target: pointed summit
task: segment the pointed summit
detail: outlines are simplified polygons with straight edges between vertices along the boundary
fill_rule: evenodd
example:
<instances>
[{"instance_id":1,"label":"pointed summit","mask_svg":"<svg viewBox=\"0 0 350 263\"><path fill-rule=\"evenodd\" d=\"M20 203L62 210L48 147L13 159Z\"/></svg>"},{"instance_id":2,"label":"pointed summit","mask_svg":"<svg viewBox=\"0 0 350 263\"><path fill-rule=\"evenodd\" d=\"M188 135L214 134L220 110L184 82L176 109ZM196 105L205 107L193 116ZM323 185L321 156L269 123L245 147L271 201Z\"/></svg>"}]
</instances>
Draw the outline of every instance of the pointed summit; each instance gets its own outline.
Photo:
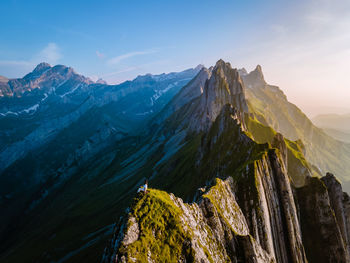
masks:
<instances>
[{"instance_id":1,"label":"pointed summit","mask_svg":"<svg viewBox=\"0 0 350 263\"><path fill-rule=\"evenodd\" d=\"M261 82L262 83L266 84L266 83L263 72L262 73L262 69L260 65L257 65L255 69L251 72L248 74L257 81Z\"/></svg>"},{"instance_id":2,"label":"pointed summit","mask_svg":"<svg viewBox=\"0 0 350 263\"><path fill-rule=\"evenodd\" d=\"M41 74L48 69L51 68L51 65L45 62L42 62L38 64L32 72L32 73L40 75Z\"/></svg>"},{"instance_id":3,"label":"pointed summit","mask_svg":"<svg viewBox=\"0 0 350 263\"><path fill-rule=\"evenodd\" d=\"M24 76L24 79L28 80L32 80L37 78L39 77L45 72L50 69L51 69L51 65L45 62L42 62L37 65L32 72Z\"/></svg>"},{"instance_id":4,"label":"pointed summit","mask_svg":"<svg viewBox=\"0 0 350 263\"><path fill-rule=\"evenodd\" d=\"M245 97L244 86L237 69L233 69L229 63L227 63L220 59L212 70L210 77L206 82L204 88L203 93L200 98L199 106L197 112L194 116L195 120L191 123L192 128L196 130L207 130L226 104L229 104L240 112L248 112L248 106Z\"/></svg>"},{"instance_id":5,"label":"pointed summit","mask_svg":"<svg viewBox=\"0 0 350 263\"><path fill-rule=\"evenodd\" d=\"M244 68L240 68L242 69L238 69L238 71L241 77L247 75L248 73L246 69Z\"/></svg>"},{"instance_id":6,"label":"pointed summit","mask_svg":"<svg viewBox=\"0 0 350 263\"><path fill-rule=\"evenodd\" d=\"M211 104L212 108L215 112L213 116L215 119L221 109L225 104L230 104L238 110L243 112L247 112L248 110L244 94L244 87L241 79L237 69L233 69L230 64L223 61L224 60L219 60L216 64L214 68L210 78L207 83L204 91L206 100ZM218 112L213 109L217 108Z\"/></svg>"},{"instance_id":7,"label":"pointed summit","mask_svg":"<svg viewBox=\"0 0 350 263\"><path fill-rule=\"evenodd\" d=\"M264 76L262 71L262 67L259 65L257 65L254 71L250 72L254 75L255 75L256 78L261 80L265 82L266 83L264 79Z\"/></svg>"},{"instance_id":8,"label":"pointed summit","mask_svg":"<svg viewBox=\"0 0 350 263\"><path fill-rule=\"evenodd\" d=\"M255 69L254 71L257 71L262 73L262 69L261 65L258 64Z\"/></svg>"},{"instance_id":9,"label":"pointed summit","mask_svg":"<svg viewBox=\"0 0 350 263\"><path fill-rule=\"evenodd\" d=\"M240 74L243 80L246 87L249 88L262 88L266 86L267 84L264 78L263 72L262 71L262 67L259 65L257 65L255 69L248 74L242 74L240 71Z\"/></svg>"},{"instance_id":10,"label":"pointed summit","mask_svg":"<svg viewBox=\"0 0 350 263\"><path fill-rule=\"evenodd\" d=\"M0 83L6 83L10 80L9 79L5 77L0 75Z\"/></svg>"},{"instance_id":11,"label":"pointed summit","mask_svg":"<svg viewBox=\"0 0 350 263\"><path fill-rule=\"evenodd\" d=\"M230 67L232 70L231 64L229 62L225 62L223 59L219 59L216 63L214 67L214 69L216 68L220 68L224 69L225 68L229 69Z\"/></svg>"},{"instance_id":12,"label":"pointed summit","mask_svg":"<svg viewBox=\"0 0 350 263\"><path fill-rule=\"evenodd\" d=\"M107 84L107 83L104 79L100 78L95 82L98 84Z\"/></svg>"},{"instance_id":13,"label":"pointed summit","mask_svg":"<svg viewBox=\"0 0 350 263\"><path fill-rule=\"evenodd\" d=\"M203 67L204 69L204 65L200 64L199 64L193 69L199 72Z\"/></svg>"}]
</instances>

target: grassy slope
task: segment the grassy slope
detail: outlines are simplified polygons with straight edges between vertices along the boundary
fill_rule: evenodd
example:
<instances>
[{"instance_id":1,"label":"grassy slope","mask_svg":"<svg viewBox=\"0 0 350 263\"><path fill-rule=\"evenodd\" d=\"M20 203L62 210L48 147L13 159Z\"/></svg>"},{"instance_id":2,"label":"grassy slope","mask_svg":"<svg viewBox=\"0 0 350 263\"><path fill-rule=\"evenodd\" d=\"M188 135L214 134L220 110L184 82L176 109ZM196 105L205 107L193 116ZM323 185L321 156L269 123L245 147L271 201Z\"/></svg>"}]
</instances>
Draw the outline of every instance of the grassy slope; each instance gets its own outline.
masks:
<instances>
[{"instance_id":1,"label":"grassy slope","mask_svg":"<svg viewBox=\"0 0 350 263\"><path fill-rule=\"evenodd\" d=\"M350 178L349 174L350 168L350 145L345 144L334 139L327 135L320 129L314 126L310 120L293 104L289 103L283 93L275 87L267 86L263 88L246 89L250 111L254 113L263 124L268 125L280 132L287 138L291 140L295 140L299 139L305 144L306 154L306 159L312 164L316 166L324 173L328 171L333 173L339 177L343 182L347 182Z\"/></svg>"},{"instance_id":2,"label":"grassy slope","mask_svg":"<svg viewBox=\"0 0 350 263\"><path fill-rule=\"evenodd\" d=\"M193 260L192 251L190 247L186 248L185 241L190 239L190 233L185 231L183 228L181 220L182 212L173 202L170 198L168 193L163 191L152 189L150 189L146 195L139 195L135 198L130 215L136 218L136 219L139 224L140 232L142 233L139 239L127 247L121 247L120 252L134 258L139 262L147 262L150 253L151 258L156 262L178 262L178 260L184 253L187 260Z\"/></svg>"},{"instance_id":3,"label":"grassy slope","mask_svg":"<svg viewBox=\"0 0 350 263\"><path fill-rule=\"evenodd\" d=\"M303 151L304 146L301 141L292 141L285 138L285 141L287 149L287 166L288 172L295 186L299 187L304 185L305 181L305 177L308 175L307 169L315 176L319 176L318 171L314 169L307 161L304 156ZM250 117L246 116L245 120L247 128L251 135L254 140L259 143L267 143L272 144L276 133L272 128L264 125L254 117Z\"/></svg>"},{"instance_id":4,"label":"grassy slope","mask_svg":"<svg viewBox=\"0 0 350 263\"><path fill-rule=\"evenodd\" d=\"M176 154L158 170L159 175L151 181L152 186L156 185L161 189L174 192L182 197L193 195L196 188L206 185L211 185L211 190L215 189L220 191L221 178L232 177L240 192L249 193L249 200L255 200L259 198L256 176L258 162L261 162L262 158L268 158L269 154L276 154L280 156L279 150L272 148L269 143L258 143L253 140L254 134L261 140L273 140L276 132L272 129L263 125L258 121L246 116L249 129L249 132L243 132L238 124L230 118L230 112L227 113L223 131L219 117L213 124L208 134L201 134L188 139L188 143ZM167 193L152 189L149 194L134 199L133 209L129 214L135 217L140 224L141 236L139 240L127 247L121 247L120 252L125 253L141 261L146 261L149 249L152 255L157 255L154 259L158 262L171 262L179 256L183 250L183 241L190 237L189 233L185 233L178 219L181 212L174 206ZM309 167L302 153L302 147L296 142L286 140L289 155L298 163L292 165ZM198 156L198 150L204 154L199 166L195 164ZM219 206L208 191L204 196L212 200L213 204ZM166 228L171 234L163 233ZM191 251L188 251L187 255L191 256Z\"/></svg>"}]
</instances>

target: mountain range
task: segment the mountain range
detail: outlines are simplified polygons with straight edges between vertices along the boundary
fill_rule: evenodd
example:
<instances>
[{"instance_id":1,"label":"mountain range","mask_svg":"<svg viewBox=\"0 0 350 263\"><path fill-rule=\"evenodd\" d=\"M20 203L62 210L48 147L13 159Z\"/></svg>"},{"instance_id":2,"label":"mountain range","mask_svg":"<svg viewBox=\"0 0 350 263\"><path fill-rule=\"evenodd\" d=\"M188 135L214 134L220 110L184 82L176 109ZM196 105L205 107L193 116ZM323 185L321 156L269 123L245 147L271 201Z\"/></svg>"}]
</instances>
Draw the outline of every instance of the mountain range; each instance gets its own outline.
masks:
<instances>
[{"instance_id":1,"label":"mountain range","mask_svg":"<svg viewBox=\"0 0 350 263\"><path fill-rule=\"evenodd\" d=\"M318 115L313 118L312 117L312 122L317 126L323 129L326 133L335 138L341 141L344 141L350 143L350 114L338 115L340 114L321 114L323 115Z\"/></svg>"},{"instance_id":2,"label":"mountain range","mask_svg":"<svg viewBox=\"0 0 350 263\"><path fill-rule=\"evenodd\" d=\"M338 180L342 182L344 190L350 190L350 144L334 139L320 128L316 127L298 107L290 102L279 87L267 84L260 65L249 73L244 69L236 69L221 59L213 67L207 68L201 65L178 73L139 76L134 80L115 85L94 82L76 73L72 68L41 63L31 73L20 79L0 78L0 207L4 215L0 220L0 261L5 262L116 262L166 262L348 262L350 258L350 201ZM147 195L135 195L137 188L147 178L152 188Z\"/></svg>"}]
</instances>

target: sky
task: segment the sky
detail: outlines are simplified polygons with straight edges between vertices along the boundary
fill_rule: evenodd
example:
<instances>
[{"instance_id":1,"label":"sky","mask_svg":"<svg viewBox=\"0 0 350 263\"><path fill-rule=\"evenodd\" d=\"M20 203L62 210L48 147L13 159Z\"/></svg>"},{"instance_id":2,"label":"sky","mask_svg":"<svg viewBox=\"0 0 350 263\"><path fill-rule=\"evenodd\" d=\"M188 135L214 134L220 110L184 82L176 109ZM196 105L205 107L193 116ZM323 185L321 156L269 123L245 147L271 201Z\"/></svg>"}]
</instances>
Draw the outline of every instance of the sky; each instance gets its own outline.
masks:
<instances>
[{"instance_id":1,"label":"sky","mask_svg":"<svg viewBox=\"0 0 350 263\"><path fill-rule=\"evenodd\" d=\"M249 71L254 69L257 64L261 65L267 82L280 87L285 93L290 101L296 104L310 116L320 113L343 113L350 112L350 0L296 0L292 1L276 0L253 0L247 1L223 0L209 1L205 0L149 1L98 1L92 0L78 1L41 1L1 0L0 5L0 74L9 78L22 77L42 61L52 64L62 64L73 67L76 71L95 80L102 78L109 83L118 83L148 73L156 74L183 70L201 64L209 67L221 58L238 68L244 67Z\"/></svg>"}]
</instances>

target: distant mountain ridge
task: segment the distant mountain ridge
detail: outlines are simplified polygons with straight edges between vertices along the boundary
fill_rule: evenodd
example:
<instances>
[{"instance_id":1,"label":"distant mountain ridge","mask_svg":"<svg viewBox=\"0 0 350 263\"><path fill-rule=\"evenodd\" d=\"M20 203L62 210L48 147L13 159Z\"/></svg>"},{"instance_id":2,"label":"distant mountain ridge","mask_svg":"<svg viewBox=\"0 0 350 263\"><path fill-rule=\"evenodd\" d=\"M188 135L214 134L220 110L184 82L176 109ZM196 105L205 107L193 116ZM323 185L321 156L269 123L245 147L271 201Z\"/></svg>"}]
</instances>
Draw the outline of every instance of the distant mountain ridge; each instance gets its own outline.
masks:
<instances>
[{"instance_id":1,"label":"distant mountain ridge","mask_svg":"<svg viewBox=\"0 0 350 263\"><path fill-rule=\"evenodd\" d=\"M350 112L349 114L345 114L341 115L337 114L324 114L316 116L312 119L313 123L317 126L321 128L326 128L338 130L344 132L350 132Z\"/></svg>"},{"instance_id":2,"label":"distant mountain ridge","mask_svg":"<svg viewBox=\"0 0 350 263\"><path fill-rule=\"evenodd\" d=\"M254 113L260 122L271 127L282 134L287 138L291 140L296 140L300 139L305 145L305 158L309 161L313 168L313 172L317 174L323 174L327 171L334 173L343 181L345 189L349 189L350 179L348 171L350 170L350 146L336 140L314 125L310 119L295 105L289 102L283 92L279 87L267 84L262 75L261 67L257 67L256 69L248 74L242 75L242 79L246 87L246 94L250 111Z\"/></svg>"},{"instance_id":3,"label":"distant mountain ridge","mask_svg":"<svg viewBox=\"0 0 350 263\"><path fill-rule=\"evenodd\" d=\"M324 131L330 136L340 141L347 142L345 143L350 143L350 132L345 132L330 128L323 128Z\"/></svg>"},{"instance_id":4,"label":"distant mountain ridge","mask_svg":"<svg viewBox=\"0 0 350 263\"><path fill-rule=\"evenodd\" d=\"M30 94L24 94L27 92L31 92L36 89L38 89L39 93L49 93L53 91L52 89L57 87L59 84L63 85L63 81L70 79L81 83L90 84L94 83L89 79L76 73L72 68L61 65L57 65L53 67L47 63L44 62L37 65L35 69L30 73L21 78L16 79L12 79L7 82L7 87L1 86L0 89L0 93L2 96L13 97L11 96L19 97Z\"/></svg>"},{"instance_id":5,"label":"distant mountain ridge","mask_svg":"<svg viewBox=\"0 0 350 263\"><path fill-rule=\"evenodd\" d=\"M0 234L4 231L13 231L5 228L12 219L12 226L16 225L15 221L20 221L20 214L25 214L34 209L37 204L44 200L47 194L53 192L87 165L99 156L113 156L100 163L101 167L108 166L116 153L115 145L123 139L127 140L138 132L138 127L158 112L172 97L180 89L198 73L199 68L186 70L181 72L142 77L116 85L110 85L95 83L84 77L75 73L73 69L60 65L52 67L45 63L39 65L22 79L10 80L12 87L21 97L9 96L0 98L0 207L7 216L1 218Z\"/></svg>"}]
</instances>

